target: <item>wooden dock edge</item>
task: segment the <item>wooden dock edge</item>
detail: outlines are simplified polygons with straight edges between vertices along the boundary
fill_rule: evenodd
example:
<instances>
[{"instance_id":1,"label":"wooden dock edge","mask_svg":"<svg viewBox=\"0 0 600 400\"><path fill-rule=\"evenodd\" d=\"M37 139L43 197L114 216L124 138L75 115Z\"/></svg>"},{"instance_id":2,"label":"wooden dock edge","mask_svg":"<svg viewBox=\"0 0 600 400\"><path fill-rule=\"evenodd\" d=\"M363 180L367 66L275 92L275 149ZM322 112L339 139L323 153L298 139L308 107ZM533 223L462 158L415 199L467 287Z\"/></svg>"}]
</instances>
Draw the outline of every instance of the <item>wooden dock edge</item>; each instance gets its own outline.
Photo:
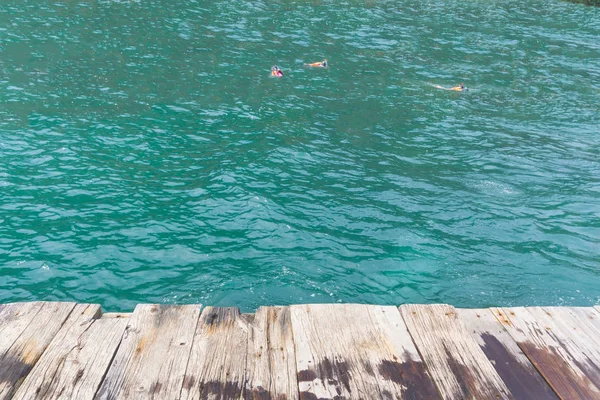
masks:
<instances>
[{"instance_id":1,"label":"wooden dock edge","mask_svg":"<svg viewBox=\"0 0 600 400\"><path fill-rule=\"evenodd\" d=\"M119 399L142 398L165 399L436 399L491 398L514 399L600 399L600 307L526 307L463 309L444 304L387 306L359 304L313 304L261 307L253 314L241 314L237 308L184 305L141 304L132 313L112 312L102 313L100 305L66 302L0 303L0 399Z\"/></svg>"}]
</instances>

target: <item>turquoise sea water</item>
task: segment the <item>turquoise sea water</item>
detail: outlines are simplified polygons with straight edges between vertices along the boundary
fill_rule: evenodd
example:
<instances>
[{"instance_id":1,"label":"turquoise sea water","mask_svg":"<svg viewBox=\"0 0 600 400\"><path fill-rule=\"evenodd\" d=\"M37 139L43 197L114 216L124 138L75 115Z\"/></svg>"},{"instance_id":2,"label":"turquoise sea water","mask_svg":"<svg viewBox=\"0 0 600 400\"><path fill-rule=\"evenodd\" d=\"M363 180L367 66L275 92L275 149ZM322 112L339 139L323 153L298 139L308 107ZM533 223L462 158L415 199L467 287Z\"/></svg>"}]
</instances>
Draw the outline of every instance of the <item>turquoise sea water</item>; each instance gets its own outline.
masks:
<instances>
[{"instance_id":1,"label":"turquoise sea water","mask_svg":"<svg viewBox=\"0 0 600 400\"><path fill-rule=\"evenodd\" d=\"M40 299L97 302L109 310L131 310L137 302L190 303L239 306L246 311L261 305L313 302L363 302L387 304L443 302L465 307L497 305L588 305L600 302L600 9L556 1L536 0L193 1L47 1L7 0L0 3L0 302ZM472 89L467 94L440 90L434 85L453 86L462 82ZM329 69L305 69L302 63L329 59ZM269 69L275 63L285 71L283 79L270 78Z\"/></svg>"}]
</instances>

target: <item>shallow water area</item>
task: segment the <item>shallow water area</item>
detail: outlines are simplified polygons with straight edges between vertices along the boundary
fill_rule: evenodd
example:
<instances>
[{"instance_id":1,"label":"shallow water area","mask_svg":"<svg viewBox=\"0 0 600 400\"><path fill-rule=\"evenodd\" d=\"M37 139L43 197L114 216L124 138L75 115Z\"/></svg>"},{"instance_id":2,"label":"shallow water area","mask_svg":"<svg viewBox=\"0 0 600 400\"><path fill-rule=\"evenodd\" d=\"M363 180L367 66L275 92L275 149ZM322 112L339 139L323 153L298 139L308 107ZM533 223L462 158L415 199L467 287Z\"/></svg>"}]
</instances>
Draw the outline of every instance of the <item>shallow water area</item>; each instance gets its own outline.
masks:
<instances>
[{"instance_id":1,"label":"shallow water area","mask_svg":"<svg viewBox=\"0 0 600 400\"><path fill-rule=\"evenodd\" d=\"M272 1L129 1L91 0L52 2L6 0L0 9L0 302L32 300L68 300L99 303L107 310L130 310L138 303L196 303L239 306L246 312L262 305L316 302L448 303L461 307L500 305L591 305L600 303L600 9L558 1ZM463 93L435 89L463 83L471 90ZM303 64L327 58L329 68L305 68ZM272 65L281 66L284 78L270 77Z\"/></svg>"}]
</instances>

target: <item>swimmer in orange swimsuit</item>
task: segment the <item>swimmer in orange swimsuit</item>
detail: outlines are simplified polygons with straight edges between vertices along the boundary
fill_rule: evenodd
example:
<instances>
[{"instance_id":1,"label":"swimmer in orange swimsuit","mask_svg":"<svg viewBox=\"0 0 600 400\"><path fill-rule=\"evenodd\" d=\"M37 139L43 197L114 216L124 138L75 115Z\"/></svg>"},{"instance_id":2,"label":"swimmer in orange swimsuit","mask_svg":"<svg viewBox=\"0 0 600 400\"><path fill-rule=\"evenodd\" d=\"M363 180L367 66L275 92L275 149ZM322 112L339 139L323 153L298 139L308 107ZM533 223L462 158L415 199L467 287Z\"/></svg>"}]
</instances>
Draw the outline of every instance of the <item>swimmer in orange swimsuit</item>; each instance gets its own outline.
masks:
<instances>
[{"instance_id":1,"label":"swimmer in orange swimsuit","mask_svg":"<svg viewBox=\"0 0 600 400\"><path fill-rule=\"evenodd\" d=\"M317 67L324 68L328 67L328 64L326 58L325 60L318 62L311 63L307 64L305 64L305 66L310 67Z\"/></svg>"},{"instance_id":2,"label":"swimmer in orange swimsuit","mask_svg":"<svg viewBox=\"0 0 600 400\"><path fill-rule=\"evenodd\" d=\"M283 73L281 69L277 66L273 66L271 70L271 76L279 77L283 77Z\"/></svg>"}]
</instances>

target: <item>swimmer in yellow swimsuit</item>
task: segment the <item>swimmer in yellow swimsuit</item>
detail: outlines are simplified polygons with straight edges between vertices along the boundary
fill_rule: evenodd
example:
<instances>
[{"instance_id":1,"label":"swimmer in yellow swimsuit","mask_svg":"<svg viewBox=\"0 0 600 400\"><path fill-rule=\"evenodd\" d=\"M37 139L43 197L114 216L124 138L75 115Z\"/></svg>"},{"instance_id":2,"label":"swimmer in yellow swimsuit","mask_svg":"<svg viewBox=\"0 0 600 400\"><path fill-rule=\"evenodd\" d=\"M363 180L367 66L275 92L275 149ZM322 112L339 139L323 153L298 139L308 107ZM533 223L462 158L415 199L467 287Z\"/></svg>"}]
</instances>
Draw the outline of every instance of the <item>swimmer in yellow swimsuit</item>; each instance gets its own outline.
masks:
<instances>
[{"instance_id":1,"label":"swimmer in yellow swimsuit","mask_svg":"<svg viewBox=\"0 0 600 400\"><path fill-rule=\"evenodd\" d=\"M325 60L318 62L311 63L307 64L305 64L305 66L310 67L317 67L324 68L328 67L328 64L326 58Z\"/></svg>"}]
</instances>

